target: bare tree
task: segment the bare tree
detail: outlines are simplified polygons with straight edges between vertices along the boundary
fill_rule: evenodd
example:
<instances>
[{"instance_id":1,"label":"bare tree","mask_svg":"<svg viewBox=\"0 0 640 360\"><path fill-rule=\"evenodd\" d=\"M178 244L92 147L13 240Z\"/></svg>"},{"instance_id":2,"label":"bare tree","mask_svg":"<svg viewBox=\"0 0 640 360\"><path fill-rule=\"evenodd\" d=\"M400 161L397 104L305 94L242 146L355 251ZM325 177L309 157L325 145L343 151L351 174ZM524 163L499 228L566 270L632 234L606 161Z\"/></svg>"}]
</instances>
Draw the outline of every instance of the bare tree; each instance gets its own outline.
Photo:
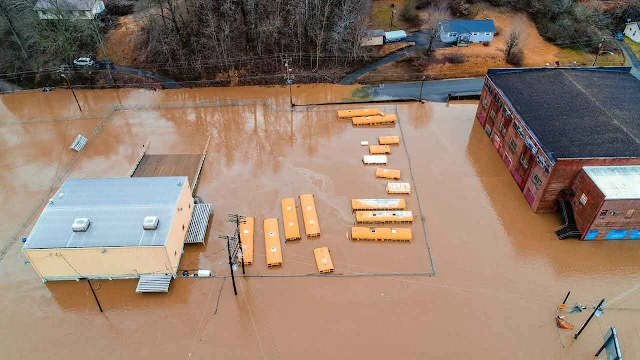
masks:
<instances>
[{"instance_id":1,"label":"bare tree","mask_svg":"<svg viewBox=\"0 0 640 360\"><path fill-rule=\"evenodd\" d=\"M423 25L423 30L426 35L427 39L427 48L426 50L427 54L431 54L433 50L433 47L439 37L440 33L441 22L448 17L448 9L446 4L441 3L437 3L429 7L427 11L428 17Z\"/></svg>"}]
</instances>

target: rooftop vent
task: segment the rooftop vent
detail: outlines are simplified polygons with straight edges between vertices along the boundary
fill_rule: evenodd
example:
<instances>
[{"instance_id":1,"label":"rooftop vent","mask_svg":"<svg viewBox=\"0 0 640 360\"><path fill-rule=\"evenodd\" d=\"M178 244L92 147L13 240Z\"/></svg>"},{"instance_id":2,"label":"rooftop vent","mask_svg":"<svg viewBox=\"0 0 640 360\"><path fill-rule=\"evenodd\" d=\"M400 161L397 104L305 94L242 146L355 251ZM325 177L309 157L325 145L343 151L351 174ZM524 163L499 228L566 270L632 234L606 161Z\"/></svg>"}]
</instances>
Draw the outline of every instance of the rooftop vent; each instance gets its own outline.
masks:
<instances>
[{"instance_id":1,"label":"rooftop vent","mask_svg":"<svg viewBox=\"0 0 640 360\"><path fill-rule=\"evenodd\" d=\"M86 232L88 229L91 223L89 219L87 218L76 218L73 223L72 226L72 230L75 232Z\"/></svg>"},{"instance_id":2,"label":"rooftop vent","mask_svg":"<svg viewBox=\"0 0 640 360\"><path fill-rule=\"evenodd\" d=\"M143 223L143 229L146 230L155 230L157 229L159 224L159 220L157 216L148 216L144 218Z\"/></svg>"}]
</instances>

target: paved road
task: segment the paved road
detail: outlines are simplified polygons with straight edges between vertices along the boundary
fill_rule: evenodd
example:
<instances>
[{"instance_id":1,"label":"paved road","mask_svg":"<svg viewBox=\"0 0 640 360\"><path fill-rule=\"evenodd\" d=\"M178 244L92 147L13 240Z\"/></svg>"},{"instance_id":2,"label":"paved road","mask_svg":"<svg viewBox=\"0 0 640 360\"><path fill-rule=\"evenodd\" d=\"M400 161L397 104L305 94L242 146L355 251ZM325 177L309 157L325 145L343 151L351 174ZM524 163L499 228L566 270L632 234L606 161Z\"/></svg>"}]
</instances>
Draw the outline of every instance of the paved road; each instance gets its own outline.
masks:
<instances>
[{"instance_id":1,"label":"paved road","mask_svg":"<svg viewBox=\"0 0 640 360\"><path fill-rule=\"evenodd\" d=\"M131 68L118 66L115 66L114 69L115 71L123 73L134 74L142 76L156 80L162 83L163 87L166 89L177 89L182 87L180 84L169 78L152 72L150 71Z\"/></svg>"},{"instance_id":2,"label":"paved road","mask_svg":"<svg viewBox=\"0 0 640 360\"><path fill-rule=\"evenodd\" d=\"M630 63L632 67L631 74L635 76L636 78L640 79L640 62L633 52L631 50L627 44L623 41L618 41L626 59Z\"/></svg>"},{"instance_id":3,"label":"paved road","mask_svg":"<svg viewBox=\"0 0 640 360\"><path fill-rule=\"evenodd\" d=\"M448 94L456 95L469 94L480 94L485 78L468 78L466 79L438 80L439 81L425 81L423 86L421 99L436 102L441 102L445 100ZM373 100L419 99L420 95L421 82L407 82L403 83L389 83L372 86L365 86L362 91L368 93L362 98L369 98Z\"/></svg>"},{"instance_id":4,"label":"paved road","mask_svg":"<svg viewBox=\"0 0 640 360\"><path fill-rule=\"evenodd\" d=\"M379 67L390 63L405 57L408 53L408 50L413 50L413 47L407 47L407 48L382 58L377 61L362 68L348 75L340 81L340 84L349 85L353 84L357 78ZM426 32L422 31L416 31L402 41L403 42L415 42L415 48L422 49L426 48L428 39ZM434 43L432 48L435 49L451 46L438 41Z\"/></svg>"}]
</instances>

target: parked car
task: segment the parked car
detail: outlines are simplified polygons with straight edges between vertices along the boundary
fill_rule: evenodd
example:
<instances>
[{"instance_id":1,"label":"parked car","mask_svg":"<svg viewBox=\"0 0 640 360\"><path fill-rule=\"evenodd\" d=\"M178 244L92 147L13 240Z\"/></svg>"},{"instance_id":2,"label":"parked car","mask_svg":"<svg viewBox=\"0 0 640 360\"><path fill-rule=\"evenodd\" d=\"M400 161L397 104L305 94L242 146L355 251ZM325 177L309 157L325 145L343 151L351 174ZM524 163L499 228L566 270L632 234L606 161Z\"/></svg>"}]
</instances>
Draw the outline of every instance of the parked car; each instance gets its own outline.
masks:
<instances>
[{"instance_id":1,"label":"parked car","mask_svg":"<svg viewBox=\"0 0 640 360\"><path fill-rule=\"evenodd\" d=\"M75 59L73 62L74 65L79 66L91 66L95 63L94 62L91 58L85 57L82 57Z\"/></svg>"},{"instance_id":2,"label":"parked car","mask_svg":"<svg viewBox=\"0 0 640 360\"><path fill-rule=\"evenodd\" d=\"M103 60L99 61L96 61L94 64L95 67L101 69L114 69L115 67L114 63L112 61L108 60Z\"/></svg>"},{"instance_id":3,"label":"parked car","mask_svg":"<svg viewBox=\"0 0 640 360\"><path fill-rule=\"evenodd\" d=\"M621 32L616 32L615 35L614 35L617 40L622 41L624 40L624 34Z\"/></svg>"}]
</instances>

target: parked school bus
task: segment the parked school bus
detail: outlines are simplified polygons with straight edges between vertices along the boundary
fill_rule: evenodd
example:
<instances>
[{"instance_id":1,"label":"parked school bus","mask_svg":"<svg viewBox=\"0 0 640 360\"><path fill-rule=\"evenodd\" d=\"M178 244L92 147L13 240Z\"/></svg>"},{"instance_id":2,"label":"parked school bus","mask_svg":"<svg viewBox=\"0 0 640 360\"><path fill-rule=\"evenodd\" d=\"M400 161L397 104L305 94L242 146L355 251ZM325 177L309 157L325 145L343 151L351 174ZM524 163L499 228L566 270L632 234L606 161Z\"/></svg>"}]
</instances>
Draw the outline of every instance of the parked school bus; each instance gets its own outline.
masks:
<instances>
[{"instance_id":1,"label":"parked school bus","mask_svg":"<svg viewBox=\"0 0 640 360\"><path fill-rule=\"evenodd\" d=\"M390 169L378 168L376 170L376 178L382 178L386 179L399 180L401 179L400 172L399 170Z\"/></svg>"},{"instance_id":2,"label":"parked school bus","mask_svg":"<svg viewBox=\"0 0 640 360\"><path fill-rule=\"evenodd\" d=\"M239 225L240 237L242 244L242 252L244 260L244 265L249 265L253 264L254 254L254 227L255 219L252 217L246 217L246 222Z\"/></svg>"},{"instance_id":3,"label":"parked school bus","mask_svg":"<svg viewBox=\"0 0 640 360\"><path fill-rule=\"evenodd\" d=\"M398 145L400 144L400 140L399 136L380 136L379 138L378 136L378 141L379 145Z\"/></svg>"},{"instance_id":4,"label":"parked school bus","mask_svg":"<svg viewBox=\"0 0 640 360\"><path fill-rule=\"evenodd\" d=\"M412 211L356 211L356 222L362 224L374 224L397 223L412 223L414 219Z\"/></svg>"},{"instance_id":5,"label":"parked school bus","mask_svg":"<svg viewBox=\"0 0 640 360\"><path fill-rule=\"evenodd\" d=\"M409 183L403 183L387 183L386 188L387 193L390 194L410 194L411 190L411 187Z\"/></svg>"},{"instance_id":6,"label":"parked school bus","mask_svg":"<svg viewBox=\"0 0 640 360\"><path fill-rule=\"evenodd\" d=\"M350 239L354 241L359 241L363 240L372 241L399 241L408 242L412 241L412 233L410 228L378 228L356 227L351 227Z\"/></svg>"},{"instance_id":7,"label":"parked school bus","mask_svg":"<svg viewBox=\"0 0 640 360\"><path fill-rule=\"evenodd\" d=\"M369 154L374 155L384 155L391 154L390 147L387 145L370 145L369 148Z\"/></svg>"},{"instance_id":8,"label":"parked school bus","mask_svg":"<svg viewBox=\"0 0 640 360\"><path fill-rule=\"evenodd\" d=\"M285 241L299 240L301 239L295 202L294 198L286 198L281 201L281 205L283 217L283 224L285 236Z\"/></svg>"},{"instance_id":9,"label":"parked school bus","mask_svg":"<svg viewBox=\"0 0 640 360\"><path fill-rule=\"evenodd\" d=\"M280 266L283 264L283 260L280 240L278 224L278 220L276 218L264 219L264 237L265 241L266 261L268 267L276 266Z\"/></svg>"},{"instance_id":10,"label":"parked school bus","mask_svg":"<svg viewBox=\"0 0 640 360\"><path fill-rule=\"evenodd\" d=\"M338 118L349 119L354 117L358 117L378 115L384 115L384 113L378 108L371 108L369 109L361 109L343 110L339 110L338 113Z\"/></svg>"},{"instance_id":11,"label":"parked school bus","mask_svg":"<svg viewBox=\"0 0 640 360\"><path fill-rule=\"evenodd\" d=\"M317 267L319 273L329 273L334 272L334 268L328 247L323 247L314 249L314 255Z\"/></svg>"},{"instance_id":12,"label":"parked school bus","mask_svg":"<svg viewBox=\"0 0 640 360\"><path fill-rule=\"evenodd\" d=\"M387 210L404 210L406 207L406 203L404 199L352 199L351 203L352 211L364 211Z\"/></svg>"},{"instance_id":13,"label":"parked school bus","mask_svg":"<svg viewBox=\"0 0 640 360\"><path fill-rule=\"evenodd\" d=\"M312 194L304 194L300 196L300 201L306 233L307 237L318 237L321 235L318 218L315 205L314 198Z\"/></svg>"},{"instance_id":14,"label":"parked school bus","mask_svg":"<svg viewBox=\"0 0 640 360\"><path fill-rule=\"evenodd\" d=\"M355 117L352 118L352 122L353 126L366 126L389 125L394 125L397 121L397 116L394 114L388 114L383 116L377 115L378 116Z\"/></svg>"}]
</instances>

